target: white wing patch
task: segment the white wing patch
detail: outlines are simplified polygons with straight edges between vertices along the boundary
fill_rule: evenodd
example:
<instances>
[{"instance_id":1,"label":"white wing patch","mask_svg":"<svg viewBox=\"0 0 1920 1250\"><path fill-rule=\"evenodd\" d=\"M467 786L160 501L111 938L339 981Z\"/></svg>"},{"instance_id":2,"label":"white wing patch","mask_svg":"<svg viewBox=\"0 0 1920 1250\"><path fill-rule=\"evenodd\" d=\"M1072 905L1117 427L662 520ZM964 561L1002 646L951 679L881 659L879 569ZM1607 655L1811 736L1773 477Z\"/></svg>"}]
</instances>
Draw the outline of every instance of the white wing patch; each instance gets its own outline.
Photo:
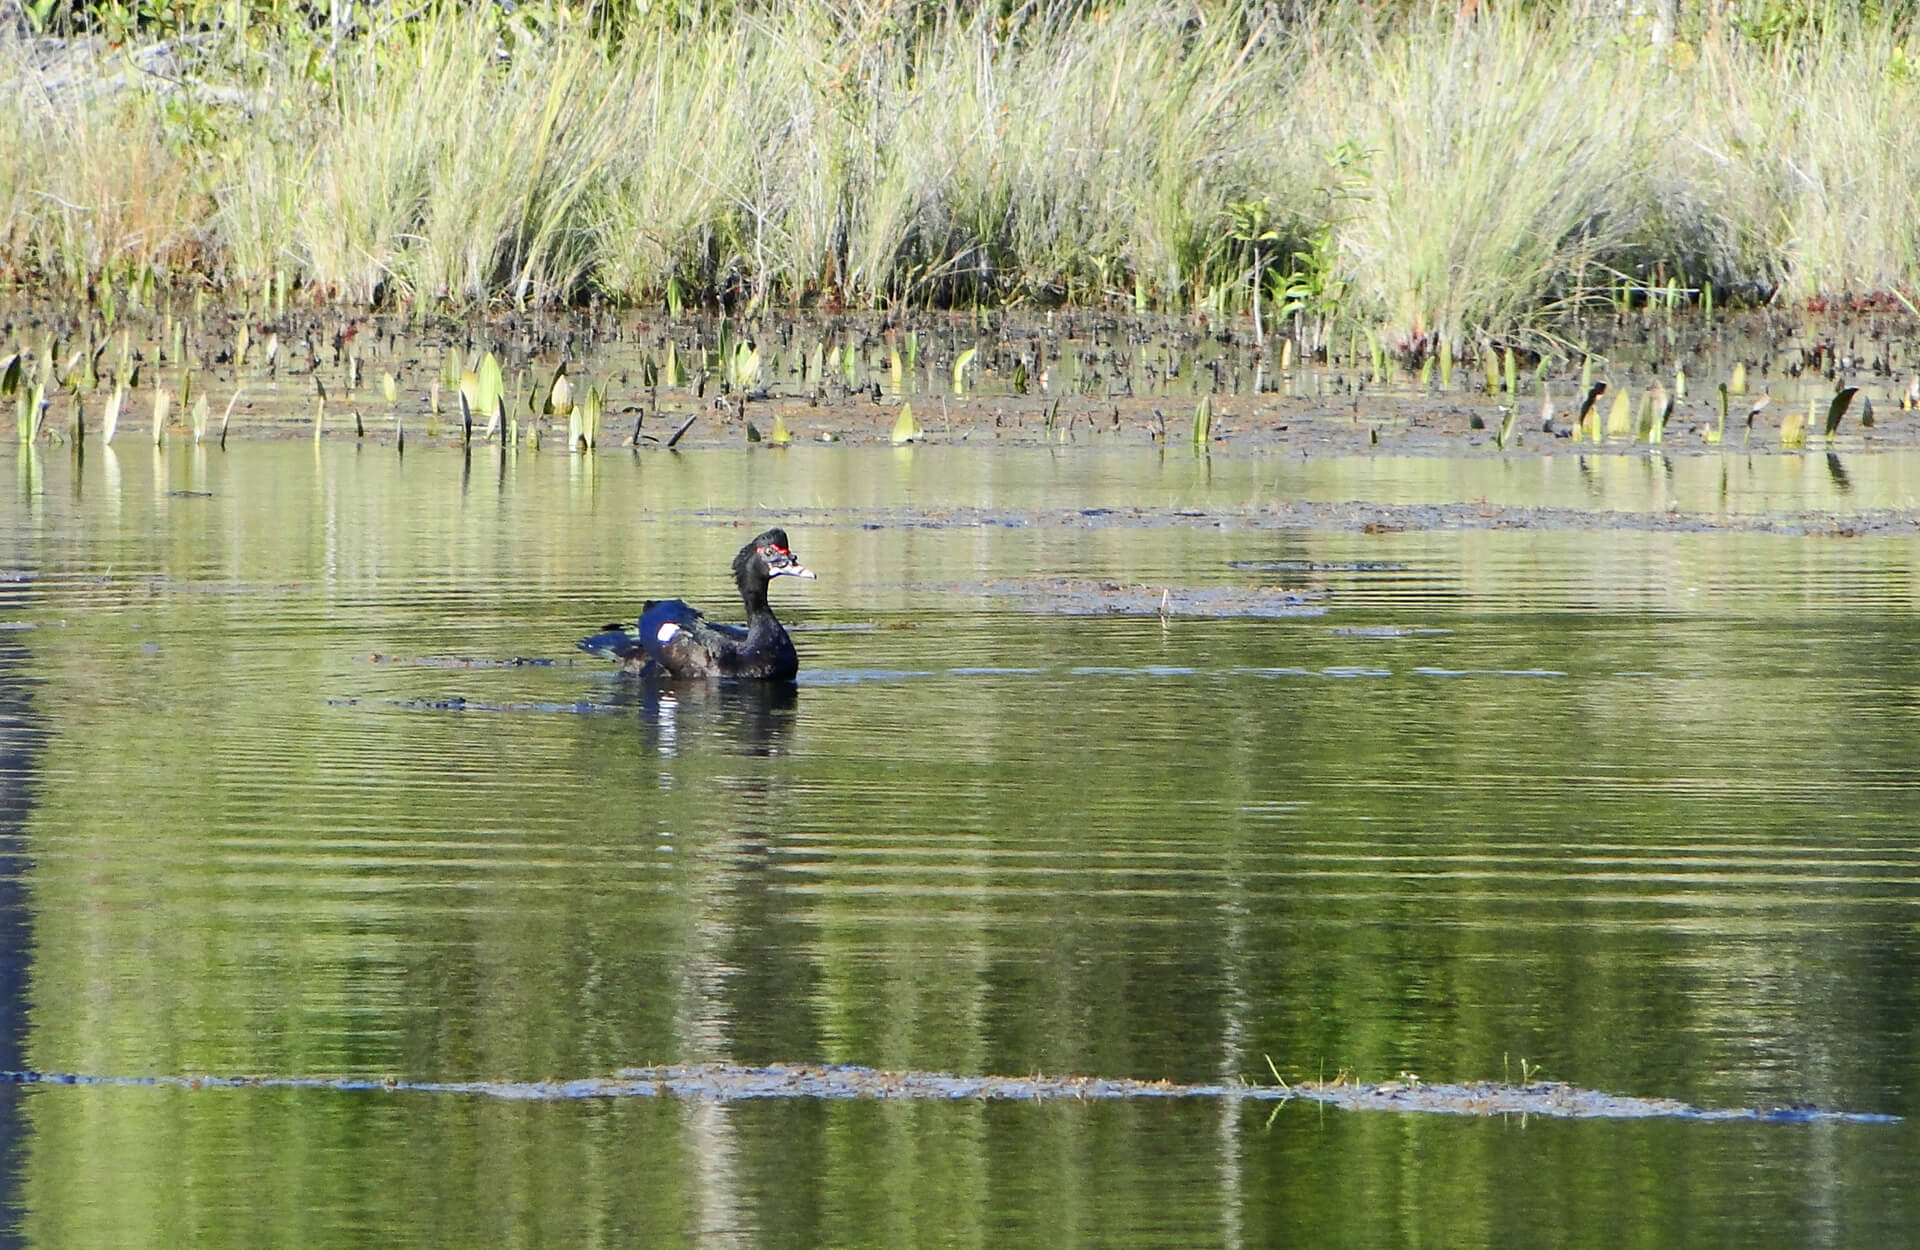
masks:
<instances>
[{"instance_id":1,"label":"white wing patch","mask_svg":"<svg viewBox=\"0 0 1920 1250\"><path fill-rule=\"evenodd\" d=\"M681 627L671 621L660 624L656 634L656 640L661 644L669 643L680 631Z\"/></svg>"}]
</instances>

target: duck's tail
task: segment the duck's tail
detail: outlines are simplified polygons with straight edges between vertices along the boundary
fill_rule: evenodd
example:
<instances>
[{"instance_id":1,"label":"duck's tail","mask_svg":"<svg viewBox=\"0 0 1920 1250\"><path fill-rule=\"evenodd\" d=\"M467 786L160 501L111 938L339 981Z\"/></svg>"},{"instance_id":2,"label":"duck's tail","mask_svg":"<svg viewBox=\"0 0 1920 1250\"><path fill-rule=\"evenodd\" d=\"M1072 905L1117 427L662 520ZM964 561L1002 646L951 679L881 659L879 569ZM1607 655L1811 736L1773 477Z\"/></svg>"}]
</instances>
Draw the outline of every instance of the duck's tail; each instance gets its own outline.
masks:
<instances>
[{"instance_id":1,"label":"duck's tail","mask_svg":"<svg viewBox=\"0 0 1920 1250\"><path fill-rule=\"evenodd\" d=\"M639 637L631 628L616 623L608 625L599 633L580 639L577 644L579 649L606 658L624 662L631 661L637 663L646 660L646 653Z\"/></svg>"}]
</instances>

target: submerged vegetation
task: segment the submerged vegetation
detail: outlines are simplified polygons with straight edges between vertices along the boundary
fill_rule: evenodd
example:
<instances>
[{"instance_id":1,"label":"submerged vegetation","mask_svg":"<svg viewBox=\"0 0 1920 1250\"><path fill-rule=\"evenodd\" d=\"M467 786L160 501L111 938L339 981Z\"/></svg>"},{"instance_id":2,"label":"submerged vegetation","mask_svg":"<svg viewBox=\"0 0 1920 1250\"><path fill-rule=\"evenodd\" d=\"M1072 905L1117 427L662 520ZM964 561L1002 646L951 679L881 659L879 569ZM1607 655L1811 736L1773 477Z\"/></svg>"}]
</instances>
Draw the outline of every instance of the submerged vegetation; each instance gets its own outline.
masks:
<instances>
[{"instance_id":1,"label":"submerged vegetation","mask_svg":"<svg viewBox=\"0 0 1920 1250\"><path fill-rule=\"evenodd\" d=\"M1910 300L1920 285L1920 240L1909 207L1920 164L1907 124L1920 108L1920 74L1899 21L1708 25L1673 40L1555 8L1413 14L1335 5L1313 12L1128 0L1103 8L847 8L823 0L701 13L531 5L358 9L350 26L277 4L91 9L66 21L42 3L0 38L0 80L17 127L0 152L0 276L115 310L182 283L203 283L239 302L277 308L290 300L460 307L604 302L759 311L773 304L876 307L1068 302L1285 320L1305 351L1338 332L1376 334L1382 351L1473 357L1489 342L1551 329L1561 311L1588 301Z\"/></svg>"}]
</instances>

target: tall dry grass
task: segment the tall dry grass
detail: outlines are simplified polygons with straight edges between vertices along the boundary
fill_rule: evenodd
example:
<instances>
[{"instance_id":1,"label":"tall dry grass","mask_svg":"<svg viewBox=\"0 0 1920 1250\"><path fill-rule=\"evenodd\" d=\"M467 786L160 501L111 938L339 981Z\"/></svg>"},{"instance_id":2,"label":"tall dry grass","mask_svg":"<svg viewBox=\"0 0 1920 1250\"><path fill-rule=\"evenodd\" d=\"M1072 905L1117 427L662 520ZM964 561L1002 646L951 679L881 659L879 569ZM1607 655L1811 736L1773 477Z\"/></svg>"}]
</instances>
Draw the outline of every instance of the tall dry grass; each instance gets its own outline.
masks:
<instances>
[{"instance_id":1,"label":"tall dry grass","mask_svg":"<svg viewBox=\"0 0 1920 1250\"><path fill-rule=\"evenodd\" d=\"M154 269L177 271L205 262L207 201L186 162L168 138L174 120L165 101L150 94L104 89L56 70L55 75L0 76L0 96L17 126L11 142L0 146L0 206L6 209L5 253L0 265L34 274L72 291L84 292L97 277Z\"/></svg>"},{"instance_id":2,"label":"tall dry grass","mask_svg":"<svg viewBox=\"0 0 1920 1250\"><path fill-rule=\"evenodd\" d=\"M1872 27L1825 33L1803 46L1766 48L1731 45L1708 48L1693 76L1693 124L1686 136L1696 194L1711 203L1721 236L1746 243L1735 265L1794 300L1899 291L1911 299L1920 285L1920 224L1913 212L1914 188L1920 185L1920 63L1909 57L1901 29Z\"/></svg>"},{"instance_id":3,"label":"tall dry grass","mask_svg":"<svg viewBox=\"0 0 1920 1250\"><path fill-rule=\"evenodd\" d=\"M1336 227L1337 246L1355 284L1389 328L1415 342L1452 341L1527 325L1562 302L1579 300L1605 282L1605 267L1631 248L1645 219L1650 173L1677 133L1680 113L1662 88L1665 69L1644 51L1613 44L1589 45L1572 29L1494 18L1468 23L1438 18L1361 41L1319 65L1308 90L1335 117L1345 94L1362 93L1358 142L1370 155L1366 195L1350 203L1350 217Z\"/></svg>"},{"instance_id":4,"label":"tall dry grass","mask_svg":"<svg viewBox=\"0 0 1920 1250\"><path fill-rule=\"evenodd\" d=\"M21 120L17 141L0 147L0 268L79 293L103 277L197 275L234 289L295 282L317 299L530 303L583 299L897 302L1116 301L1240 311L1257 265L1270 294L1416 345L1550 332L1559 310L1659 272L1733 291L1810 295L1920 290L1920 240L1907 205L1920 157L1912 132L1920 80L1900 29L1822 30L1763 48L1725 31L1655 50L1621 26L1540 14L1459 20L1451 9L1393 22L1359 8L1328 9L1312 21L1133 0L1067 18L1047 10L1023 24L968 10L903 28L889 9L786 0L690 30L642 26L613 38L559 7L518 12L436 5L353 32L219 31L164 49L167 73L131 73L112 55L0 38L0 98Z\"/></svg>"}]
</instances>

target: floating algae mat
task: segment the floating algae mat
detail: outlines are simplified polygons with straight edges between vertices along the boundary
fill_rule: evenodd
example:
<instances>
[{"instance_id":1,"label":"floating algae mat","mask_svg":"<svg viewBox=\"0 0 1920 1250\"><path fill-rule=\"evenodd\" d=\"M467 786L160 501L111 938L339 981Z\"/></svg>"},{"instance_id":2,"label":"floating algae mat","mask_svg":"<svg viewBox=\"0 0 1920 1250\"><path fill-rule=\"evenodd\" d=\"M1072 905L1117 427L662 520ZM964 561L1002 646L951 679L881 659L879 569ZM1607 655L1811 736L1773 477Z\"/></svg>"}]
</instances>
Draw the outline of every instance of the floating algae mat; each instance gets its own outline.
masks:
<instances>
[{"instance_id":1,"label":"floating algae mat","mask_svg":"<svg viewBox=\"0 0 1920 1250\"><path fill-rule=\"evenodd\" d=\"M1416 1083L1271 1085L1187 1083L1074 1076L968 1076L937 1072L885 1071L860 1066L775 1064L757 1067L705 1064L624 1069L614 1077L535 1082L420 1082L358 1078L191 1076L120 1077L21 1071L0 1073L0 1083L28 1085L147 1086L192 1089L296 1089L482 1096L517 1101L652 1097L721 1101L774 1099L928 1101L985 1100L1021 1102L1170 1099L1208 1099L1271 1102L1308 1101L1350 1110L1485 1116L1521 1115L1566 1118L1666 1118L1719 1121L1898 1123L1898 1116L1809 1108L1699 1108L1678 1100L1609 1094L1556 1082L1443 1084Z\"/></svg>"}]
</instances>

